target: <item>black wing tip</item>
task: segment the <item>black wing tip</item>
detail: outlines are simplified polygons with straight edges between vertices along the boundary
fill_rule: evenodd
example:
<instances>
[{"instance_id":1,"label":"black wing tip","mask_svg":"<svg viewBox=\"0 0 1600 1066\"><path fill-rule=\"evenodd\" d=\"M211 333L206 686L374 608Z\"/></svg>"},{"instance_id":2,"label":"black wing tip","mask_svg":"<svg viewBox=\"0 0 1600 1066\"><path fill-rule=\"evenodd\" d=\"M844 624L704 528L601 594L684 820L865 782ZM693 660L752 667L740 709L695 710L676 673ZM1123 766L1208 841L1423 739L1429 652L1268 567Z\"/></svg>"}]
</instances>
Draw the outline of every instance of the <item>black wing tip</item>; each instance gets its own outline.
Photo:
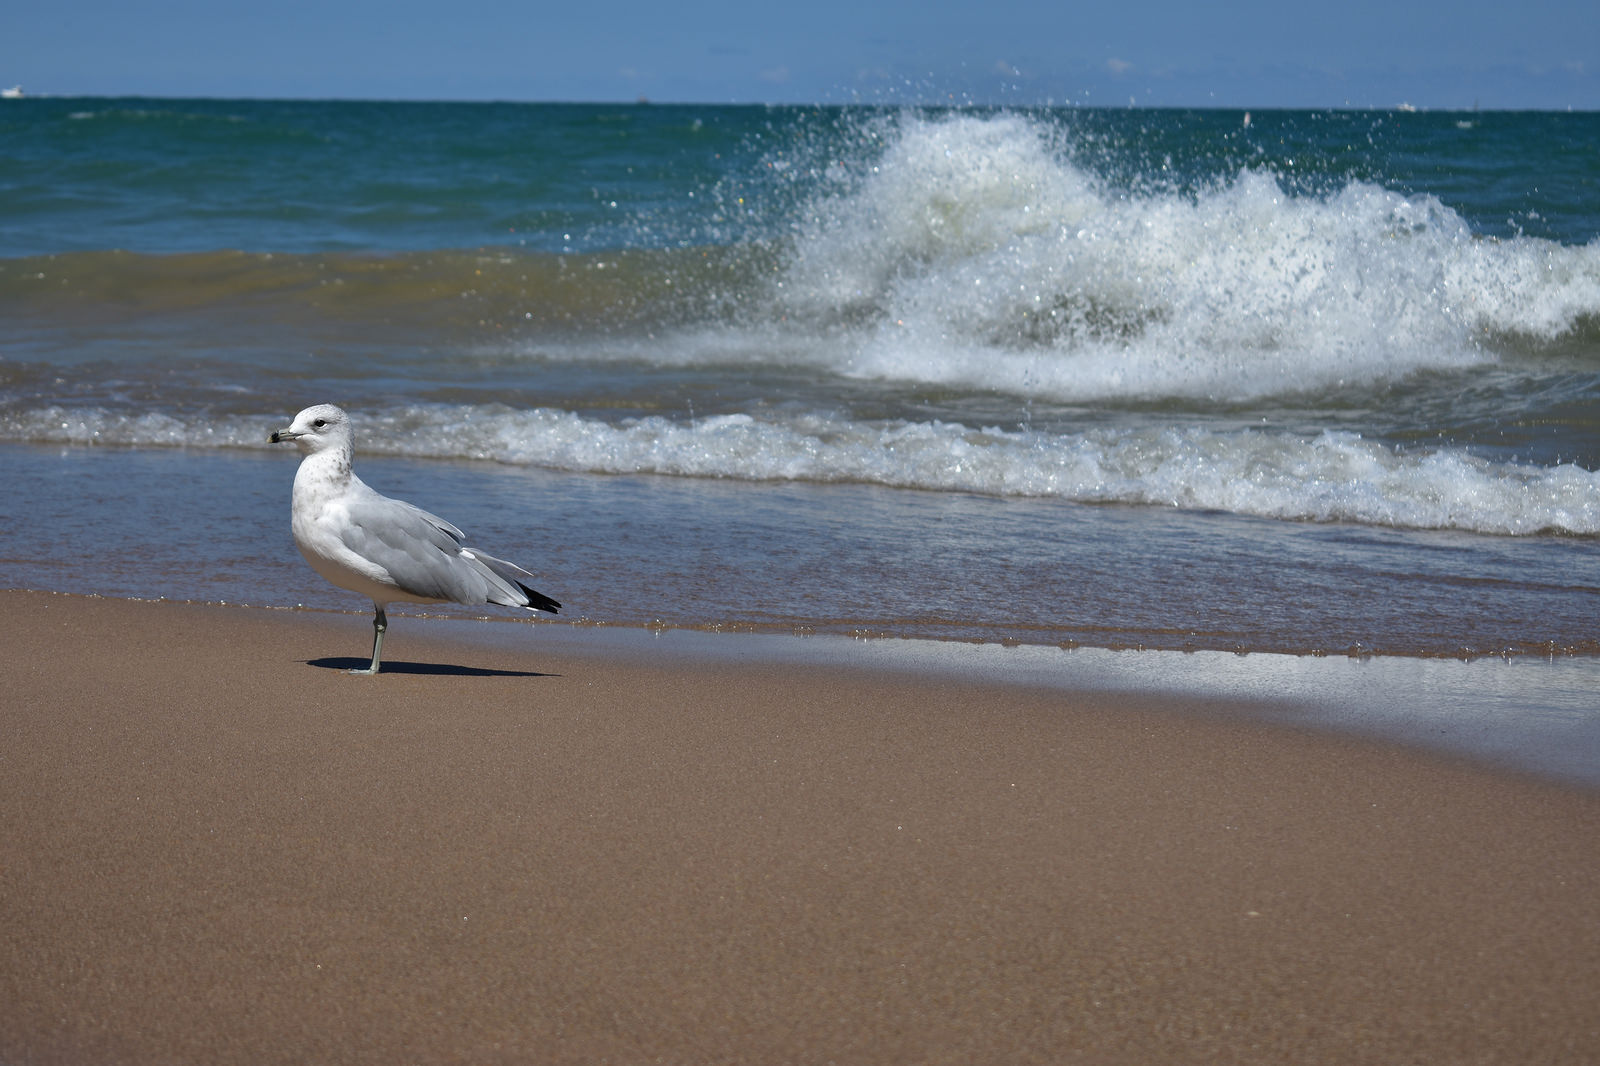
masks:
<instances>
[{"instance_id":1,"label":"black wing tip","mask_svg":"<svg viewBox=\"0 0 1600 1066\"><path fill-rule=\"evenodd\" d=\"M527 596L528 602L525 606L531 609L541 610L553 614L558 614L561 606L560 602L518 582L517 587Z\"/></svg>"}]
</instances>

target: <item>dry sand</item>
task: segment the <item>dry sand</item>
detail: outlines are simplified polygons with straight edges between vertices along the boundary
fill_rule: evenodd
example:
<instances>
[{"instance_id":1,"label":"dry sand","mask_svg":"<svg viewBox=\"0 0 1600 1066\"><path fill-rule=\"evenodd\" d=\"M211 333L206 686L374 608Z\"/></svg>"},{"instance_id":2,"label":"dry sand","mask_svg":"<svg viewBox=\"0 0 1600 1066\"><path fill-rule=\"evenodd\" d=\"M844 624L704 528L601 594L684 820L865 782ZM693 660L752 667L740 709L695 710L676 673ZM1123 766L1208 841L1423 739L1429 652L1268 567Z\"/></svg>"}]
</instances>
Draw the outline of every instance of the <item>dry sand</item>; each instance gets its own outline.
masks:
<instances>
[{"instance_id":1,"label":"dry sand","mask_svg":"<svg viewBox=\"0 0 1600 1066\"><path fill-rule=\"evenodd\" d=\"M1159 1063L1554 1063L1600 1057L1600 796L1357 741L1278 729L1156 700L944 683L819 665L707 664L541 651L537 626L521 650L451 642L445 624L395 618L386 649L401 672L360 679L330 668L324 656L360 657L371 631L356 617L2 592L4 737L0 765L0 1063Z\"/></svg>"}]
</instances>

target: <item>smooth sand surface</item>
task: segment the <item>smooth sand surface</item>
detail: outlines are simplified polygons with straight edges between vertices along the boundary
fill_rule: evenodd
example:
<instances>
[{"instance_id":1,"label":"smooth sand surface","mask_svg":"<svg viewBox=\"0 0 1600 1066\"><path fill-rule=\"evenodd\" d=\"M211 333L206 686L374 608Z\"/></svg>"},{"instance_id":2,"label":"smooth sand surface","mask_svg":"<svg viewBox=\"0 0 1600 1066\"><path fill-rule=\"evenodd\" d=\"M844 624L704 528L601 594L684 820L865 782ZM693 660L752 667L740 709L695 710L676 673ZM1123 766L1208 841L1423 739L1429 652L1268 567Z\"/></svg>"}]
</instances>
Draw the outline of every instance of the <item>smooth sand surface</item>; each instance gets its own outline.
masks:
<instances>
[{"instance_id":1,"label":"smooth sand surface","mask_svg":"<svg viewBox=\"0 0 1600 1066\"><path fill-rule=\"evenodd\" d=\"M811 664L687 663L542 650L536 626L521 649L450 642L447 624L395 617L385 647L397 672L361 679L330 667L365 654L371 630L360 617L1 592L4 729L0 769L0 1063L1179 1063L1581 1063L1600 1051L1600 796L1347 739L1272 728L1169 701L955 684Z\"/></svg>"}]
</instances>

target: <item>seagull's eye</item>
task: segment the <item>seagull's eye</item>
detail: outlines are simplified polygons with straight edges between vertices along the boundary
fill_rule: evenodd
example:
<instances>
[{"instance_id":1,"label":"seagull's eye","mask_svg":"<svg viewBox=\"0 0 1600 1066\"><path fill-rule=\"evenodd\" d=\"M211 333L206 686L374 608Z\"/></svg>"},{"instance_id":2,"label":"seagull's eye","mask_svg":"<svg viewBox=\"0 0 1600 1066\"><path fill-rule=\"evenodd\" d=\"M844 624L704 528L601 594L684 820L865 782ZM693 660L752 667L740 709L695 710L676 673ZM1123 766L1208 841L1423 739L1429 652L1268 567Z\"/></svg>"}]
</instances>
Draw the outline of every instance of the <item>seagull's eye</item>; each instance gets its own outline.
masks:
<instances>
[{"instance_id":1,"label":"seagull's eye","mask_svg":"<svg viewBox=\"0 0 1600 1066\"><path fill-rule=\"evenodd\" d=\"M326 427L326 420L320 418L313 421L313 427L319 430Z\"/></svg>"}]
</instances>

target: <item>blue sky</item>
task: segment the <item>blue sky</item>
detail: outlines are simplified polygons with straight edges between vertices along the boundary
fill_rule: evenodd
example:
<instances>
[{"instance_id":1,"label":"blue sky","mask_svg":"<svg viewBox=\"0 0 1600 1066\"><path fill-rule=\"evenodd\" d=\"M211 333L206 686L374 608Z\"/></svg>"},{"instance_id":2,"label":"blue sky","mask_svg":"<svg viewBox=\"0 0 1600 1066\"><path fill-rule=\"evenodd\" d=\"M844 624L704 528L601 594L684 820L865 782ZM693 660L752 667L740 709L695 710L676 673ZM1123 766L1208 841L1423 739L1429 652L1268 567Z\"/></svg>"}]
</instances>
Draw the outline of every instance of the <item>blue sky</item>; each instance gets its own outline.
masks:
<instances>
[{"instance_id":1,"label":"blue sky","mask_svg":"<svg viewBox=\"0 0 1600 1066\"><path fill-rule=\"evenodd\" d=\"M1314 6L1252 1L1216 8L1190 0L1108 3L916 0L811 0L782 6L709 0L519 3L502 0L276 0L243 7L224 0L56 0L8 4L0 17L0 83L56 94L327 98L747 102L965 102L1109 106L1374 107L1600 109L1600 4L1593 0L1430 0L1423 2L1360 0Z\"/></svg>"}]
</instances>

